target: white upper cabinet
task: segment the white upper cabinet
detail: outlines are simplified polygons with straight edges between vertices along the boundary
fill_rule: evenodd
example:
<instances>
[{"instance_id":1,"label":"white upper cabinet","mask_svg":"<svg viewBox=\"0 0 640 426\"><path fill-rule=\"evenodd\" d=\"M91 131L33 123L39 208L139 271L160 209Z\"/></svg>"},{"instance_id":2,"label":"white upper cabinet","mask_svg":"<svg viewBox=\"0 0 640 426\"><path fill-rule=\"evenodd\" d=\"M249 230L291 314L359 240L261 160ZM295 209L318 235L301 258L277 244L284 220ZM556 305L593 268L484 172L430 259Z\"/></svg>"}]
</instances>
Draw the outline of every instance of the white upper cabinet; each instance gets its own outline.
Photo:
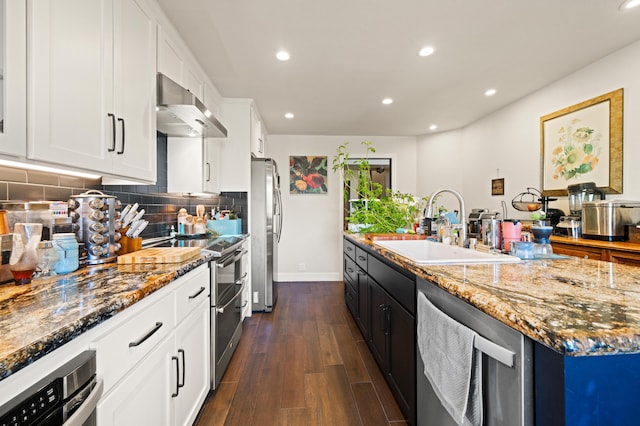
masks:
<instances>
[{"instance_id":1,"label":"white upper cabinet","mask_svg":"<svg viewBox=\"0 0 640 426\"><path fill-rule=\"evenodd\" d=\"M0 154L25 157L26 153L26 5L24 1L18 0L4 0L5 9L0 8Z\"/></svg>"},{"instance_id":2,"label":"white upper cabinet","mask_svg":"<svg viewBox=\"0 0 640 426\"><path fill-rule=\"evenodd\" d=\"M140 181L156 182L156 22L144 0L112 0L98 1L76 0L29 0L27 9L28 71L28 158Z\"/></svg>"},{"instance_id":3,"label":"white upper cabinet","mask_svg":"<svg viewBox=\"0 0 640 426\"><path fill-rule=\"evenodd\" d=\"M228 132L228 136L220 141L220 156L222 160L220 166L220 190L225 192L250 191L251 183L251 123L252 117L251 112L253 101L249 99L232 99L226 98L220 108L220 120Z\"/></svg>"},{"instance_id":4,"label":"white upper cabinet","mask_svg":"<svg viewBox=\"0 0 640 426\"><path fill-rule=\"evenodd\" d=\"M256 105L252 105L251 112L251 151L254 156L261 158L265 157L266 145L266 133L260 116L255 106Z\"/></svg>"},{"instance_id":5,"label":"white upper cabinet","mask_svg":"<svg viewBox=\"0 0 640 426\"><path fill-rule=\"evenodd\" d=\"M172 33L171 30L158 25L158 47L157 70L194 94L198 99L203 100L203 84L204 78L198 68L190 59L186 49L179 41L179 37Z\"/></svg>"}]
</instances>

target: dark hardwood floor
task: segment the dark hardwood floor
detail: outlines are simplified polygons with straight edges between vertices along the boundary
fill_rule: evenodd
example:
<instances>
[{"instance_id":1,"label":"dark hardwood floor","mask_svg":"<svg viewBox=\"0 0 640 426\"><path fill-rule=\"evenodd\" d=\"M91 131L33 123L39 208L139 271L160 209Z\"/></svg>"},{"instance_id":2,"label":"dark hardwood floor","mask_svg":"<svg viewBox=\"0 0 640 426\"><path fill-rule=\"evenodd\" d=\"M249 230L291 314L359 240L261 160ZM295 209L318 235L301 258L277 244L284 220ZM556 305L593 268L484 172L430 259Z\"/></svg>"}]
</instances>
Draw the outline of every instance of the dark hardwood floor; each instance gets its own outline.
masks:
<instances>
[{"instance_id":1,"label":"dark hardwood floor","mask_svg":"<svg viewBox=\"0 0 640 426\"><path fill-rule=\"evenodd\" d=\"M232 360L216 392L210 394L196 421L196 426L230 425L402 425L406 422L351 315L345 306L342 282L301 282L297 283L280 283L278 304L272 314L255 313L244 321L243 335Z\"/></svg>"}]
</instances>

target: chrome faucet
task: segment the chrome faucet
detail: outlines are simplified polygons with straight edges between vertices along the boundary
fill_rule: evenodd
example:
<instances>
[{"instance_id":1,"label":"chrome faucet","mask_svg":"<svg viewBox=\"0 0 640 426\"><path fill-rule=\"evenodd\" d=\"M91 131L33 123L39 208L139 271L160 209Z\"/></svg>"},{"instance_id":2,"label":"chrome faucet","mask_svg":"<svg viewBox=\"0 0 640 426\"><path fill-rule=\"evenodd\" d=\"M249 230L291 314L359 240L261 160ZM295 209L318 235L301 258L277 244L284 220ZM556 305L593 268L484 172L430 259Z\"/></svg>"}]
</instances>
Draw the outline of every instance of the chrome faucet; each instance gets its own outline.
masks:
<instances>
[{"instance_id":1,"label":"chrome faucet","mask_svg":"<svg viewBox=\"0 0 640 426\"><path fill-rule=\"evenodd\" d=\"M457 191L450 189L442 189L436 191L429 196L429 200L427 210L425 214L426 218L432 218L433 214L433 203L436 197L442 193L450 193L454 195L458 200L459 204L459 222L462 226L461 225L458 241L458 246L465 246L466 242L467 224L466 213L464 200L461 194Z\"/></svg>"}]
</instances>

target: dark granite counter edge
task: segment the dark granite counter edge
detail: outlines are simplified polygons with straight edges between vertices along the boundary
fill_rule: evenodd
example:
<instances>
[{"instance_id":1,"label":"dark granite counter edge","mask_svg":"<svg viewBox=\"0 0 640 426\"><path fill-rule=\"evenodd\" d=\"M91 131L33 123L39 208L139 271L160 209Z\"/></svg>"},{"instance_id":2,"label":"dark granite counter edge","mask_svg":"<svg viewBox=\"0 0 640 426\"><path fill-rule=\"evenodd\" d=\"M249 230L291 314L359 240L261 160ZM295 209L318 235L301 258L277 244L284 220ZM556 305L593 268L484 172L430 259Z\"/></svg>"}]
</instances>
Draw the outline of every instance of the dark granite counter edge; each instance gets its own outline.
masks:
<instances>
[{"instance_id":1,"label":"dark granite counter edge","mask_svg":"<svg viewBox=\"0 0 640 426\"><path fill-rule=\"evenodd\" d=\"M145 287L145 291L131 294L104 308L90 313L77 321L69 324L43 339L34 342L14 352L2 362L0 362L0 381L32 363L84 333L100 324L169 284L182 276L214 258L210 255L204 255L197 258L186 261L177 271L160 273L148 275L157 275L158 279L153 279L153 285Z\"/></svg>"}]
</instances>

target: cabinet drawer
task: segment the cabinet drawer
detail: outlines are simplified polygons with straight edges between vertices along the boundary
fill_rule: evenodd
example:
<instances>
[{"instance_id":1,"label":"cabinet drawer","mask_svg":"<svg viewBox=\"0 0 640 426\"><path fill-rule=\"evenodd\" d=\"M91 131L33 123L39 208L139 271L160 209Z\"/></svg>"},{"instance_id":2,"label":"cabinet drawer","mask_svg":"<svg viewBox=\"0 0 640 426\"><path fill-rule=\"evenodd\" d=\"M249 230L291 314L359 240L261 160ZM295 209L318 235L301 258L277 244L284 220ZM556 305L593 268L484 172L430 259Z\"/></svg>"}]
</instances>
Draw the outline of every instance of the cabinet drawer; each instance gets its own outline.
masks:
<instances>
[{"instance_id":1,"label":"cabinet drawer","mask_svg":"<svg viewBox=\"0 0 640 426\"><path fill-rule=\"evenodd\" d=\"M343 249L344 253L352 259L355 260L356 252L356 245L346 239L344 239L343 245Z\"/></svg>"},{"instance_id":2,"label":"cabinet drawer","mask_svg":"<svg viewBox=\"0 0 640 426\"><path fill-rule=\"evenodd\" d=\"M358 247L356 247L356 256L355 260L357 265L361 267L364 271L368 271L368 255L366 251Z\"/></svg>"},{"instance_id":3,"label":"cabinet drawer","mask_svg":"<svg viewBox=\"0 0 640 426\"><path fill-rule=\"evenodd\" d=\"M374 257L370 255L368 264L369 264L368 274L407 310L410 314L415 314L415 280L408 277Z\"/></svg>"},{"instance_id":4,"label":"cabinet drawer","mask_svg":"<svg viewBox=\"0 0 640 426\"><path fill-rule=\"evenodd\" d=\"M344 255L344 273L345 277L349 280L351 285L354 286L357 284L357 276L358 268L355 262L348 257Z\"/></svg>"},{"instance_id":5,"label":"cabinet drawer","mask_svg":"<svg viewBox=\"0 0 640 426\"><path fill-rule=\"evenodd\" d=\"M128 309L137 309L130 312L124 311L103 324L107 327L110 321L114 321L118 324L90 345L96 350L97 364L97 373L104 379L104 390L105 394L132 368L160 342L171 333L175 325L174 319L175 313L174 291L170 291L140 310L134 306ZM144 299L141 303L148 302ZM153 294L147 298L153 298Z\"/></svg>"},{"instance_id":6,"label":"cabinet drawer","mask_svg":"<svg viewBox=\"0 0 640 426\"><path fill-rule=\"evenodd\" d=\"M201 302L209 296L210 292L210 270L207 265L203 265L194 271L190 272L187 276L183 277L185 281L178 284L176 291L176 324L178 324Z\"/></svg>"}]
</instances>

